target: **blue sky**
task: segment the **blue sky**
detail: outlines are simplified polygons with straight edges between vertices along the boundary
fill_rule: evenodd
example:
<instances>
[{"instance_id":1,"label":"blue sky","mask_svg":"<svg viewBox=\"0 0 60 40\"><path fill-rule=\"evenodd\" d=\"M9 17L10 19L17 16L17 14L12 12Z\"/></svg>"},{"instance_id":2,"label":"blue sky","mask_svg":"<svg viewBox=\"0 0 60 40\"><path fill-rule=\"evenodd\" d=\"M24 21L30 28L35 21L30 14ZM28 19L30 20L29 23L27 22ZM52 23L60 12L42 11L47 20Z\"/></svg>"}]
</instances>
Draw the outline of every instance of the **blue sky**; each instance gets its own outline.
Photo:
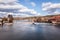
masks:
<instances>
[{"instance_id":1,"label":"blue sky","mask_svg":"<svg viewBox=\"0 0 60 40\"><path fill-rule=\"evenodd\" d=\"M45 3L50 3L48 2L55 3L60 3L60 0L19 0L20 3L27 7L31 9L33 9L38 12L42 15L48 15L48 12L47 11L43 11L42 8L42 4ZM32 4L29 3L34 2L36 6L34 7L33 8ZM51 11L50 14L52 14ZM59 11L59 10L58 9L58 11Z\"/></svg>"},{"instance_id":2,"label":"blue sky","mask_svg":"<svg viewBox=\"0 0 60 40\"><path fill-rule=\"evenodd\" d=\"M25 17L36 16L40 16L43 15L41 16L46 15L51 15L60 14L60 0L11 0L13 1L9 0L0 0L0 16L5 16L9 14L12 14L14 16Z\"/></svg>"}]
</instances>

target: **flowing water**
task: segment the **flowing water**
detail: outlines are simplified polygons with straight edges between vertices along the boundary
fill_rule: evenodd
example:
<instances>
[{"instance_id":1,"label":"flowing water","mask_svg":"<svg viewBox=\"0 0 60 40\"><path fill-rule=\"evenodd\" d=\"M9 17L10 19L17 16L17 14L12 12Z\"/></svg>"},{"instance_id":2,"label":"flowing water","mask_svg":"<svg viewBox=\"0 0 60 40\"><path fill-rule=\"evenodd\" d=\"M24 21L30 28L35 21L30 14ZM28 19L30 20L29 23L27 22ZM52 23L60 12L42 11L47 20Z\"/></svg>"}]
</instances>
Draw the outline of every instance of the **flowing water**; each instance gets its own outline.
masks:
<instances>
[{"instance_id":1,"label":"flowing water","mask_svg":"<svg viewBox=\"0 0 60 40\"><path fill-rule=\"evenodd\" d=\"M14 22L12 25L5 24L2 26L0 26L0 40L60 40L60 26L55 26L52 24L48 23L44 23L32 24L31 22L23 21L17 21L19 20L15 21Z\"/></svg>"}]
</instances>

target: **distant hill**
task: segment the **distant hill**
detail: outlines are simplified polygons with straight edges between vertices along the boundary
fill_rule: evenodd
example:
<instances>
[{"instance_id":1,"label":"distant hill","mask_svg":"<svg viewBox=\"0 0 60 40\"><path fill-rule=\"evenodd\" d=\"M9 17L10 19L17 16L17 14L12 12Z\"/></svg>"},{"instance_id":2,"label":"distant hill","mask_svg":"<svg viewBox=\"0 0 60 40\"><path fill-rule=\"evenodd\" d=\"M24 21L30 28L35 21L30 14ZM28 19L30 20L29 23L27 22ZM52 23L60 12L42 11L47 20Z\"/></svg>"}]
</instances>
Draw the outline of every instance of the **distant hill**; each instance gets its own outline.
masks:
<instances>
[{"instance_id":1,"label":"distant hill","mask_svg":"<svg viewBox=\"0 0 60 40\"><path fill-rule=\"evenodd\" d=\"M60 14L56 15L49 15L43 16L39 16L27 17L14 17L14 20L20 20L31 19L38 19L43 18L47 19L55 16L60 16Z\"/></svg>"}]
</instances>

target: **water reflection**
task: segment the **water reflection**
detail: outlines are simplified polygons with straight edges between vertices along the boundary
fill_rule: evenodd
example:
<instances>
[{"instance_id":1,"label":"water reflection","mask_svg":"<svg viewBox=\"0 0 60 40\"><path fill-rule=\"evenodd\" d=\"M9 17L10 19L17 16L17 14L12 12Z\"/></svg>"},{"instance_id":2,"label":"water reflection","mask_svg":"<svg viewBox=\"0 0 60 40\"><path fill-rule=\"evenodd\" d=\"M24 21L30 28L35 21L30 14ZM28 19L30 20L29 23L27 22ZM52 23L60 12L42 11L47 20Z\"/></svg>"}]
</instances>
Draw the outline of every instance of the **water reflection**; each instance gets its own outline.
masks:
<instances>
[{"instance_id":1,"label":"water reflection","mask_svg":"<svg viewBox=\"0 0 60 40\"><path fill-rule=\"evenodd\" d=\"M40 23L35 25L30 22L26 21L13 21L15 22L11 25L5 24L2 26L0 26L0 40L60 40L60 26L55 26L49 23Z\"/></svg>"}]
</instances>

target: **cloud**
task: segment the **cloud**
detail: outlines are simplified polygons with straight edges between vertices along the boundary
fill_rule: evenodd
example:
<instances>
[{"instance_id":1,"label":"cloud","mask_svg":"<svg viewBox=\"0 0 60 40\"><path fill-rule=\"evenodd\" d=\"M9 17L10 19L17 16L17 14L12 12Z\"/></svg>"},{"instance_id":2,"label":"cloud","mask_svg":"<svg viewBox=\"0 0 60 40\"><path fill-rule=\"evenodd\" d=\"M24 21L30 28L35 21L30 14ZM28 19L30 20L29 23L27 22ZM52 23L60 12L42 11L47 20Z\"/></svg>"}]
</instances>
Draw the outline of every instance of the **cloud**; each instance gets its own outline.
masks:
<instances>
[{"instance_id":1,"label":"cloud","mask_svg":"<svg viewBox=\"0 0 60 40\"><path fill-rule=\"evenodd\" d=\"M47 12L50 13L54 13L58 12L60 9L60 3L54 3L49 2L45 3L42 3L42 10ZM58 11L58 9L59 9L59 10ZM58 14L59 13L57 13L57 14Z\"/></svg>"},{"instance_id":2,"label":"cloud","mask_svg":"<svg viewBox=\"0 0 60 40\"><path fill-rule=\"evenodd\" d=\"M25 13L26 11L26 13L37 14L37 12L35 10L26 8L24 9L19 10L21 13Z\"/></svg>"},{"instance_id":3,"label":"cloud","mask_svg":"<svg viewBox=\"0 0 60 40\"><path fill-rule=\"evenodd\" d=\"M55 9L60 8L60 3L53 3L47 2L49 3L43 3L42 5L43 9L41 10L47 11L45 10Z\"/></svg>"},{"instance_id":4,"label":"cloud","mask_svg":"<svg viewBox=\"0 0 60 40\"><path fill-rule=\"evenodd\" d=\"M17 0L0 0L0 3L8 3L19 2Z\"/></svg>"},{"instance_id":5,"label":"cloud","mask_svg":"<svg viewBox=\"0 0 60 40\"><path fill-rule=\"evenodd\" d=\"M36 3L35 2L31 2L31 0L24 0L26 4L31 6L34 7L36 6Z\"/></svg>"},{"instance_id":6,"label":"cloud","mask_svg":"<svg viewBox=\"0 0 60 40\"><path fill-rule=\"evenodd\" d=\"M60 14L60 12L59 11L55 11L54 14Z\"/></svg>"},{"instance_id":7,"label":"cloud","mask_svg":"<svg viewBox=\"0 0 60 40\"><path fill-rule=\"evenodd\" d=\"M31 2L31 5L34 7L37 5L33 2Z\"/></svg>"},{"instance_id":8,"label":"cloud","mask_svg":"<svg viewBox=\"0 0 60 40\"><path fill-rule=\"evenodd\" d=\"M33 9L30 9L23 5L19 3L18 4L18 0L11 0L13 1L9 0L0 0L0 16L2 14L6 15L7 14L11 14L15 16L23 16L21 17L28 16L34 16L41 15ZM34 3L31 4L36 5Z\"/></svg>"}]
</instances>

